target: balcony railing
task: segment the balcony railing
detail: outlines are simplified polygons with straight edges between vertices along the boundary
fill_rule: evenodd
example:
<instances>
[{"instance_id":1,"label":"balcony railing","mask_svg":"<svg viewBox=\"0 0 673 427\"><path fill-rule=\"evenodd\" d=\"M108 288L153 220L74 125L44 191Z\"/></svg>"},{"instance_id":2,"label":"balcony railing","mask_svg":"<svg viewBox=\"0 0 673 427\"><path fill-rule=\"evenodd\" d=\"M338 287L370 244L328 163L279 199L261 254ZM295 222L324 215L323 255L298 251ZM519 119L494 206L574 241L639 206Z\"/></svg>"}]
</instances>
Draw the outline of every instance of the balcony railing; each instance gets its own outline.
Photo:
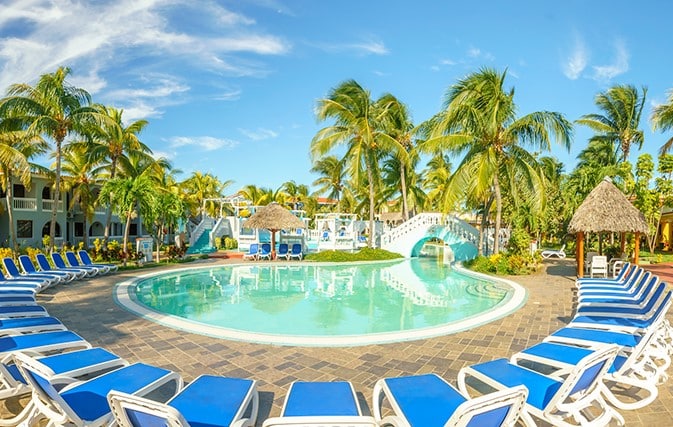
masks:
<instances>
[{"instance_id":1,"label":"balcony railing","mask_svg":"<svg viewBox=\"0 0 673 427\"><path fill-rule=\"evenodd\" d=\"M22 198L14 197L13 200L13 209L23 211L37 211L37 198Z\"/></svg>"},{"instance_id":2,"label":"balcony railing","mask_svg":"<svg viewBox=\"0 0 673 427\"><path fill-rule=\"evenodd\" d=\"M52 211L54 202L54 200L42 200L42 210L45 211ZM61 200L57 202L59 203L57 208L58 212L63 212L63 201Z\"/></svg>"}]
</instances>

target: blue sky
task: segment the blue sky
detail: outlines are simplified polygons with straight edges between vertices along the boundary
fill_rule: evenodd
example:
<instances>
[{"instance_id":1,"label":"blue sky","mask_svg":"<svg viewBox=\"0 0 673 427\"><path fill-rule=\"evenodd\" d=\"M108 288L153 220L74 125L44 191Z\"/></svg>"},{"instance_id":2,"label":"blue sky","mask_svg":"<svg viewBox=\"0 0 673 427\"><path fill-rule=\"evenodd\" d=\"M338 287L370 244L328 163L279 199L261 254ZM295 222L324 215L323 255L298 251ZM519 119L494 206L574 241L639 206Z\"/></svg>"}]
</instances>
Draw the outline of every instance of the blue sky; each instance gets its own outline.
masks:
<instances>
[{"instance_id":1,"label":"blue sky","mask_svg":"<svg viewBox=\"0 0 673 427\"><path fill-rule=\"evenodd\" d=\"M230 193L247 184L276 188L287 179L308 185L317 177L310 173L309 142L316 132L328 123L317 123L314 114L315 102L344 80L355 79L376 98L388 91L407 104L417 124L440 111L446 89L458 79L485 66L508 71L507 87L513 86L520 115L539 110L559 111L571 120L598 111L593 102L595 94L617 83L649 87L642 127L647 136L643 150L654 154L669 136L652 132L649 117L653 106L664 102L673 85L673 40L668 33L673 3L664 0L635 3L628 1L484 1L476 3L452 1L264 0L219 1L189 0L3 0L0 15L0 91L17 82L33 83L40 75L64 65L72 69L70 83L88 90L96 101L124 109L126 120L147 119L150 123L141 136L157 155L166 157L187 176L194 171L211 172L223 180L234 180ZM572 169L579 151L586 146L590 131L578 127L570 154L555 146L553 154Z\"/></svg>"}]
</instances>

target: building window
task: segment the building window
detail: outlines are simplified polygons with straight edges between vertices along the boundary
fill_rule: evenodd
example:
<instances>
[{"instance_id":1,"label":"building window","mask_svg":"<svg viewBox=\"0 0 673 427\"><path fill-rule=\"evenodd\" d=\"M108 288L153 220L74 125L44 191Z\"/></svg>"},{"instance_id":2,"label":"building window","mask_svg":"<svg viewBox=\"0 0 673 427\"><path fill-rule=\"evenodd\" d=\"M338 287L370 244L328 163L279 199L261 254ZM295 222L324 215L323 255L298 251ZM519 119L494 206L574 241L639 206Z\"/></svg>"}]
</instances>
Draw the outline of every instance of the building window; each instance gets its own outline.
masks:
<instances>
[{"instance_id":1,"label":"building window","mask_svg":"<svg viewBox=\"0 0 673 427\"><path fill-rule=\"evenodd\" d=\"M138 232L138 227L136 223L132 223L130 224L129 235L134 236L136 236Z\"/></svg>"},{"instance_id":2,"label":"building window","mask_svg":"<svg viewBox=\"0 0 673 427\"><path fill-rule=\"evenodd\" d=\"M13 196L16 197L21 198L25 198L25 188L23 185L19 184L14 184L13 187Z\"/></svg>"},{"instance_id":3,"label":"building window","mask_svg":"<svg viewBox=\"0 0 673 427\"><path fill-rule=\"evenodd\" d=\"M42 236L49 236L50 234L50 222L47 222L43 227L42 232ZM55 237L62 237L61 232L60 224L57 222L55 224Z\"/></svg>"},{"instance_id":4,"label":"building window","mask_svg":"<svg viewBox=\"0 0 673 427\"><path fill-rule=\"evenodd\" d=\"M51 194L51 189L49 186L45 186L42 191L42 199L45 200L50 200L52 199Z\"/></svg>"},{"instance_id":5,"label":"building window","mask_svg":"<svg viewBox=\"0 0 673 427\"><path fill-rule=\"evenodd\" d=\"M17 220L17 238L33 238L33 224L32 220Z\"/></svg>"},{"instance_id":6,"label":"building window","mask_svg":"<svg viewBox=\"0 0 673 427\"><path fill-rule=\"evenodd\" d=\"M80 222L75 222L74 225L74 233L75 237L80 237L84 236L84 223Z\"/></svg>"}]
</instances>

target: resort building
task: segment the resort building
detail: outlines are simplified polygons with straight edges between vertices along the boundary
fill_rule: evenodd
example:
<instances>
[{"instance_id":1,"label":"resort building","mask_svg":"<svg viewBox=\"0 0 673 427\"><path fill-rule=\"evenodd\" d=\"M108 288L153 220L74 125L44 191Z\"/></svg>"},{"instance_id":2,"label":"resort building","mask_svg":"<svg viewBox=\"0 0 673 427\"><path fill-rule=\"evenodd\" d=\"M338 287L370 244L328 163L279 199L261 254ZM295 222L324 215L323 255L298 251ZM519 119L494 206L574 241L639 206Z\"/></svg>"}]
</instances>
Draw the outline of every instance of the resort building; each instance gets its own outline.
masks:
<instances>
[{"instance_id":1,"label":"resort building","mask_svg":"<svg viewBox=\"0 0 673 427\"><path fill-rule=\"evenodd\" d=\"M33 174L29 188L19 183L12 184L13 196L13 217L17 238L17 243L22 247L30 246L35 247L41 247L43 237L50 235L50 223L53 204L53 180L43 175ZM86 231L84 214L78 205L71 207L72 192L66 191L60 193L57 210L57 218L55 234L56 245L67 243L75 245L84 240L84 232L88 233L90 243L94 238L103 238L105 229L106 209L101 206L95 208L93 220L89 222ZM0 217L0 246L6 247L10 246L9 221L7 198L5 192L1 192ZM112 215L110 238L122 241L124 225L117 216ZM131 241L142 233L141 219L136 219L130 226L129 236Z\"/></svg>"}]
</instances>

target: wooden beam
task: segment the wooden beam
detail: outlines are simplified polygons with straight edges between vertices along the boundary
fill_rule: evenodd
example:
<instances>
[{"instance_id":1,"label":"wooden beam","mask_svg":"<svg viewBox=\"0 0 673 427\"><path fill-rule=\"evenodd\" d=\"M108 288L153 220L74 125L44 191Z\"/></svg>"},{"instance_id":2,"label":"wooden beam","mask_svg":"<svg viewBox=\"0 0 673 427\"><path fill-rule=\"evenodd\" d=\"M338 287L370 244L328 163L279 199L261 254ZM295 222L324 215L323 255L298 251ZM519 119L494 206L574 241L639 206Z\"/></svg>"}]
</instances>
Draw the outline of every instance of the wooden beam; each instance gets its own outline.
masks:
<instances>
[{"instance_id":1,"label":"wooden beam","mask_svg":"<svg viewBox=\"0 0 673 427\"><path fill-rule=\"evenodd\" d=\"M584 267L584 232L578 232L576 242L576 251L577 273L577 277L582 278L583 277Z\"/></svg>"},{"instance_id":2,"label":"wooden beam","mask_svg":"<svg viewBox=\"0 0 673 427\"><path fill-rule=\"evenodd\" d=\"M639 251L640 233L636 231L635 236L634 255L634 261L633 261L635 265L638 265L639 261Z\"/></svg>"}]
</instances>

